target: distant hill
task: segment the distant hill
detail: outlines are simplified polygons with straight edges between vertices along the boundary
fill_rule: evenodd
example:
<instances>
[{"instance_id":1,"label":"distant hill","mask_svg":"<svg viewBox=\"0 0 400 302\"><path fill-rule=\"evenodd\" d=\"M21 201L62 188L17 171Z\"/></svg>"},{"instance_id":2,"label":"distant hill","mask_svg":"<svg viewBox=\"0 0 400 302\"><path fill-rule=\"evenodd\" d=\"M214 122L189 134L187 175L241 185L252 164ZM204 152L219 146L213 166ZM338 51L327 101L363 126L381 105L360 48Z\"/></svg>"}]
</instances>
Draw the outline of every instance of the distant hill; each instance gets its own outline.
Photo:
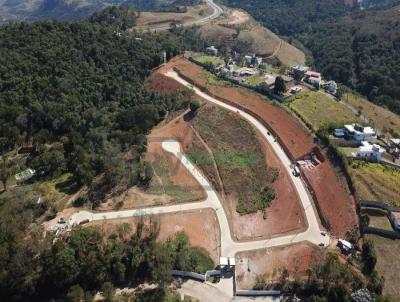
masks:
<instances>
[{"instance_id":1,"label":"distant hill","mask_svg":"<svg viewBox=\"0 0 400 302\"><path fill-rule=\"evenodd\" d=\"M255 19L279 35L286 36L303 44L312 53L313 65L328 79L333 79L354 89L366 96L370 101L388 108L395 113L400 114L400 71L398 67L400 63L400 7L391 7L395 4L400 2L400 0L362 0L362 5L369 4L374 6L367 9L349 8L343 1L335 0L224 0L227 5L247 10Z\"/></svg>"},{"instance_id":2,"label":"distant hill","mask_svg":"<svg viewBox=\"0 0 400 302\"><path fill-rule=\"evenodd\" d=\"M177 6L191 5L196 4L201 0L0 0L0 23L4 23L10 21L19 21L23 20L30 21L47 19L70 20L75 20L84 18L96 11L98 11L108 6L117 5L122 5L132 7L138 10L165 10L172 9Z\"/></svg>"},{"instance_id":3,"label":"distant hill","mask_svg":"<svg viewBox=\"0 0 400 302\"><path fill-rule=\"evenodd\" d=\"M206 24L200 27L199 30L201 37L220 48L232 48L236 49L241 53L253 53L266 59L272 61L276 59L288 66L299 64L304 64L306 59L304 53L295 47L283 40L271 31L252 19L247 13L239 11L227 9L224 14L225 18L219 19L211 23Z\"/></svg>"}]
</instances>

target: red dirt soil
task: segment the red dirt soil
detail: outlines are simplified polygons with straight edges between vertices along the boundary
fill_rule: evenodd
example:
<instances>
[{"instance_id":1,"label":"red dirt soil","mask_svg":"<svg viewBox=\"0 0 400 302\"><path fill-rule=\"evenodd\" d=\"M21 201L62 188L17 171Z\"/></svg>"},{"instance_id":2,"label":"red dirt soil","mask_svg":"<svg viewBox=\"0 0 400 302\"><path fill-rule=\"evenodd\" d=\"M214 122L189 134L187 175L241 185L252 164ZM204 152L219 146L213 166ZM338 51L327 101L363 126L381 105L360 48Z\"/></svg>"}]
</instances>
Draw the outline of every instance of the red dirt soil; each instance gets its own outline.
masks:
<instances>
[{"instance_id":1,"label":"red dirt soil","mask_svg":"<svg viewBox=\"0 0 400 302\"><path fill-rule=\"evenodd\" d=\"M254 116L276 133L280 142L288 153L290 157L296 159L301 158L316 147L312 142L312 137L296 118L279 106L264 100L260 96L245 89L234 87L212 86L208 84L202 68L188 61L181 57L177 57L172 60L166 65L159 69L161 73L169 70L174 69L182 76L210 94L215 96L221 100L231 104L236 105ZM346 184L336 176L332 166L327 160L310 173L304 173L304 180L311 186L310 190L313 195L316 206L326 227L336 236L344 236L347 231L353 228L357 223L354 198L346 192ZM320 153L320 148L314 149Z\"/></svg>"},{"instance_id":2,"label":"red dirt soil","mask_svg":"<svg viewBox=\"0 0 400 302\"><path fill-rule=\"evenodd\" d=\"M308 182L311 187L310 190L311 194L314 194L318 202L319 211L322 221L326 221L332 234L338 236L345 236L346 232L357 226L357 222L355 205L355 201L352 195L345 190L347 184L345 184L343 179L339 179L335 172L330 162L327 160L312 169L302 169Z\"/></svg>"},{"instance_id":3,"label":"red dirt soil","mask_svg":"<svg viewBox=\"0 0 400 302\"><path fill-rule=\"evenodd\" d=\"M296 273L301 277L305 276L306 269L323 259L324 252L311 244L305 242L287 246L264 249L239 253L236 256L236 274L237 288L245 290L253 288L257 275L264 275L265 279L269 281L278 281L282 269L287 268L289 271L289 276L292 277Z\"/></svg>"},{"instance_id":4,"label":"red dirt soil","mask_svg":"<svg viewBox=\"0 0 400 302\"><path fill-rule=\"evenodd\" d=\"M152 217L153 221L155 220L159 222L160 230L157 240L164 240L178 232L183 231L188 235L191 245L205 250L210 256L213 259L214 263L218 263L220 235L219 226L214 211L211 209L204 209L188 212L165 214ZM101 221L89 223L88 226L93 225L97 225L107 236L117 229L117 227L123 223L130 223L132 227L131 235L136 231L136 225L140 218L138 217L124 219ZM145 220L145 225L149 226L150 222L148 216Z\"/></svg>"},{"instance_id":5,"label":"red dirt soil","mask_svg":"<svg viewBox=\"0 0 400 302\"><path fill-rule=\"evenodd\" d=\"M232 225L233 236L238 240L247 240L264 238L268 238L284 234L301 232L305 230L307 226L303 210L301 206L299 198L287 173L281 162L273 151L270 145L258 135L261 144L265 152L267 165L279 169L279 178L273 183L273 187L276 193L276 197L266 212L266 219L263 219L262 212L240 216L236 211L236 202L228 198L226 209Z\"/></svg>"},{"instance_id":6,"label":"red dirt soil","mask_svg":"<svg viewBox=\"0 0 400 302\"><path fill-rule=\"evenodd\" d=\"M159 159L159 155L167 158L168 169L170 172L171 181L178 186L191 188L191 192L195 197L194 201L205 199L206 195L204 191L200 185L191 174L180 162L175 156L163 150L161 144L165 139L172 138L179 141L184 151L188 148L189 143L191 142L193 133L191 129L183 119L183 116L179 116L165 125L161 127L153 129L148 136L148 144L146 158L151 162Z\"/></svg>"},{"instance_id":7,"label":"red dirt soil","mask_svg":"<svg viewBox=\"0 0 400 302\"><path fill-rule=\"evenodd\" d=\"M146 80L146 87L147 87L152 90L163 94L171 94L176 93L184 89L179 83L172 79L158 72L155 72L150 75Z\"/></svg>"},{"instance_id":8,"label":"red dirt soil","mask_svg":"<svg viewBox=\"0 0 400 302\"><path fill-rule=\"evenodd\" d=\"M288 112L270 102L264 100L256 94L244 89L235 87L213 86L207 85L207 80L204 75L204 70L200 67L186 60L180 59L170 64L177 72L183 76L192 80L196 86L205 90L211 94L221 99L225 100L257 114L261 119L267 123L272 130L278 134L283 143L287 147L291 157L295 159L299 158L310 152L314 147L311 135L305 131L300 123Z\"/></svg>"}]
</instances>

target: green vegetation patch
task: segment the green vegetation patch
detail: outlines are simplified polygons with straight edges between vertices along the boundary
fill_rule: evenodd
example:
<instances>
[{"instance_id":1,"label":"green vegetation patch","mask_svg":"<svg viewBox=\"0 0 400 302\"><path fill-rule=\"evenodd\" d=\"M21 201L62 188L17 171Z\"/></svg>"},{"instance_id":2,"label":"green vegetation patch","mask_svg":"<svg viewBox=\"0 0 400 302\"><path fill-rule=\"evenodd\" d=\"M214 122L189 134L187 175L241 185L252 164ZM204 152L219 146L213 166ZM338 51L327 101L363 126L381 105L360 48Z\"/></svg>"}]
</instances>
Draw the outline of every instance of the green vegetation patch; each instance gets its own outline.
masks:
<instances>
[{"instance_id":1,"label":"green vegetation patch","mask_svg":"<svg viewBox=\"0 0 400 302\"><path fill-rule=\"evenodd\" d=\"M383 294L388 296L392 299L394 299L390 301L399 301L400 293L400 288L398 284L398 273L400 270L400 253L398 252L400 248L400 240L395 240L384 238L380 236L374 235L366 235L366 237L374 242L374 246L377 258L376 269L379 274L384 277L385 281L383 290Z\"/></svg>"},{"instance_id":2,"label":"green vegetation patch","mask_svg":"<svg viewBox=\"0 0 400 302\"><path fill-rule=\"evenodd\" d=\"M197 113L193 121L194 126L211 149L226 192L228 194L232 194L238 198L238 204L236 210L241 214L253 213L259 210L264 211L271 203L275 196L275 192L272 186L278 175L277 170L267 166L264 153L254 130L249 124L234 113L222 109L218 107L208 106L203 106ZM209 160L209 156L204 156L205 160Z\"/></svg>"},{"instance_id":3,"label":"green vegetation patch","mask_svg":"<svg viewBox=\"0 0 400 302\"><path fill-rule=\"evenodd\" d=\"M298 114L307 125L315 132L319 131L323 126L330 125L341 126L348 123L358 122L358 118L352 111L328 96L321 92L309 91L311 92L303 92L291 97L289 107Z\"/></svg>"},{"instance_id":4,"label":"green vegetation patch","mask_svg":"<svg viewBox=\"0 0 400 302\"><path fill-rule=\"evenodd\" d=\"M205 64L210 63L214 65L215 66L217 66L221 64L224 64L224 60L221 58L216 56L212 56L199 54L200 55L197 55L193 56L193 58L201 63Z\"/></svg>"},{"instance_id":5,"label":"green vegetation patch","mask_svg":"<svg viewBox=\"0 0 400 302\"><path fill-rule=\"evenodd\" d=\"M394 113L383 107L374 104L368 101L364 98L355 94L347 93L342 97L342 101L346 102L357 110L357 114L361 114L368 119L370 125L375 128L379 130L384 134L388 136L395 137L400 137L400 116Z\"/></svg>"},{"instance_id":6,"label":"green vegetation patch","mask_svg":"<svg viewBox=\"0 0 400 302\"><path fill-rule=\"evenodd\" d=\"M173 198L173 202L177 202L179 203L184 202L188 202L196 200L196 196L192 193L193 187L185 187L176 185L171 179L171 172L168 167L168 163L167 162L168 158L164 157L159 157L151 163L152 167L154 171L154 174L147 190L148 193L160 195L165 194ZM177 169L177 167L174 168Z\"/></svg>"},{"instance_id":7,"label":"green vegetation patch","mask_svg":"<svg viewBox=\"0 0 400 302\"><path fill-rule=\"evenodd\" d=\"M390 205L400 207L400 169L399 169L376 163L370 163L363 161L352 161L348 168L356 193L357 199L376 200L381 200Z\"/></svg>"}]
</instances>

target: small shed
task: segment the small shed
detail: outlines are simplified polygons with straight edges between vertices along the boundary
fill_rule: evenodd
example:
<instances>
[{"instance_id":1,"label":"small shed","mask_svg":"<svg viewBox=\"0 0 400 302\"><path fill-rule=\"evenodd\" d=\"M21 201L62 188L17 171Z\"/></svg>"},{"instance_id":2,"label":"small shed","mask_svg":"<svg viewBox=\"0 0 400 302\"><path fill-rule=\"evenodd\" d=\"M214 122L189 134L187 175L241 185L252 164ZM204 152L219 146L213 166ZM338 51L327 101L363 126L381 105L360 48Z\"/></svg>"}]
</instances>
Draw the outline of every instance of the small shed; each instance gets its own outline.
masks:
<instances>
[{"instance_id":1,"label":"small shed","mask_svg":"<svg viewBox=\"0 0 400 302\"><path fill-rule=\"evenodd\" d=\"M18 183L24 182L24 181L28 180L34 176L36 172L33 169L29 168L27 169L16 174L15 173L15 178Z\"/></svg>"}]
</instances>

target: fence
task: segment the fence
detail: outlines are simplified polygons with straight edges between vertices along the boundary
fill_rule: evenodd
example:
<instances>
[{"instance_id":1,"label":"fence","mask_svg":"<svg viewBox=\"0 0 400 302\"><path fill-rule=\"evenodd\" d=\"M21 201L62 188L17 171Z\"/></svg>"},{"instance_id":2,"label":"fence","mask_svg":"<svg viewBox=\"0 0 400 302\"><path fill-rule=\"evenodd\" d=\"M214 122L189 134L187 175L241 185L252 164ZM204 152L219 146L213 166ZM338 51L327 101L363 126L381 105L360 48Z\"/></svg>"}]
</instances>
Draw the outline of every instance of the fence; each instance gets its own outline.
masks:
<instances>
[{"instance_id":1,"label":"fence","mask_svg":"<svg viewBox=\"0 0 400 302\"><path fill-rule=\"evenodd\" d=\"M231 82L236 85L249 89L254 90L257 92L267 95L267 96L280 102L283 102L284 98L271 92L271 91L258 87L254 85L247 84L240 81L231 77L223 75L221 78L224 80ZM192 57L189 57L188 60L206 69L211 72L206 64L202 63L203 62L198 61Z\"/></svg>"},{"instance_id":2,"label":"fence","mask_svg":"<svg viewBox=\"0 0 400 302\"><path fill-rule=\"evenodd\" d=\"M207 88L197 84L191 79L183 74L178 69L174 67L174 71L178 73L178 75L186 81L194 85L202 91L208 94L218 100L245 112L254 118L264 126L276 139L279 144L290 159L291 161L300 160L294 157L290 150L278 135L274 129L259 116L247 108L243 106L226 99L217 96L208 90ZM325 228L330 229L330 224L324 216L320 207L312 186L304 173L301 173L302 178L305 182L311 194L315 204L320 217L321 221ZM317 156L320 161L322 162L326 161L320 149L316 146L309 152L314 152ZM302 159L305 155L301 156Z\"/></svg>"},{"instance_id":3,"label":"fence","mask_svg":"<svg viewBox=\"0 0 400 302\"><path fill-rule=\"evenodd\" d=\"M182 78L186 81L195 86L205 93L220 101L238 109L243 111L248 114L254 118L259 122L275 137L277 141L284 150L285 152L292 161L297 160L293 155L290 150L278 135L274 129L270 127L270 125L265 122L262 118L247 108L231 101L223 98L212 93L207 88L196 83L191 79L183 74L178 69L174 67L174 71ZM316 150L310 150L311 152Z\"/></svg>"},{"instance_id":4,"label":"fence","mask_svg":"<svg viewBox=\"0 0 400 302\"><path fill-rule=\"evenodd\" d=\"M360 200L359 203L360 207L365 207L378 208L389 211L390 212L400 212L400 208L396 207L390 206L381 201L374 201L364 200Z\"/></svg>"},{"instance_id":5,"label":"fence","mask_svg":"<svg viewBox=\"0 0 400 302\"><path fill-rule=\"evenodd\" d=\"M400 233L398 232L387 230L371 227L364 227L363 229L363 233L366 234L373 234L381 236L386 238L393 239L400 239Z\"/></svg>"},{"instance_id":6,"label":"fence","mask_svg":"<svg viewBox=\"0 0 400 302\"><path fill-rule=\"evenodd\" d=\"M207 278L215 276L220 276L222 271L216 270L207 271L204 275L193 272L181 271L177 270L173 270L169 273L173 276L186 278L190 278L199 281L204 282L208 279Z\"/></svg>"},{"instance_id":7,"label":"fence","mask_svg":"<svg viewBox=\"0 0 400 302\"><path fill-rule=\"evenodd\" d=\"M281 295L281 291L277 290L239 290L234 294L237 296L258 297L261 296L279 296Z\"/></svg>"}]
</instances>

